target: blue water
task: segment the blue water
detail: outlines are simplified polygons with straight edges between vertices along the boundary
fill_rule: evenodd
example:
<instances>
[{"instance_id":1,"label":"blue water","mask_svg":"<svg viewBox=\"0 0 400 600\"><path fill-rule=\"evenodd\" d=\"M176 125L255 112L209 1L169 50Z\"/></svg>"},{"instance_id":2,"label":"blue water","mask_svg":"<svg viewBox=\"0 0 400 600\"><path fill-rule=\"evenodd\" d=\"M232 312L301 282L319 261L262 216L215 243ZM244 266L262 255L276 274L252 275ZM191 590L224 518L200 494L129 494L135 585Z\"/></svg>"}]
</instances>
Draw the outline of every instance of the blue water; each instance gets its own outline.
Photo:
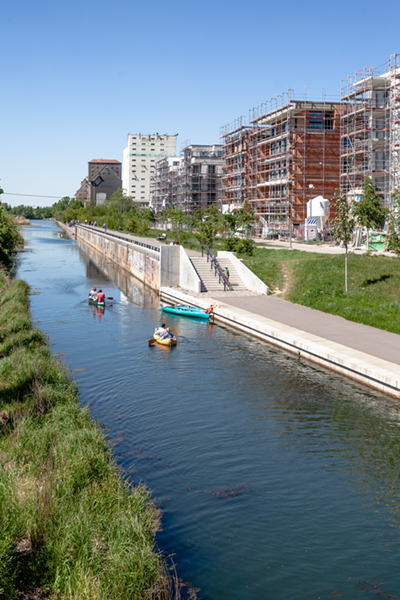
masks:
<instances>
[{"instance_id":1,"label":"blue water","mask_svg":"<svg viewBox=\"0 0 400 600\"><path fill-rule=\"evenodd\" d=\"M105 424L121 467L132 482L146 481L164 513L157 543L166 554L173 554L179 576L200 590L199 597L208 600L303 600L336 598L400 597L400 479L400 403L232 330L181 317L163 317L172 328L180 330L176 348L149 347L147 343L162 317L157 296L91 251L58 236L59 229L52 222L33 222L37 226L24 229L27 251L20 257L17 275L32 285L31 310L35 322L49 335L53 351L68 365L80 387L82 404L89 404L94 417ZM102 287L108 297L114 298L102 313L86 303L91 286Z\"/></svg>"}]
</instances>

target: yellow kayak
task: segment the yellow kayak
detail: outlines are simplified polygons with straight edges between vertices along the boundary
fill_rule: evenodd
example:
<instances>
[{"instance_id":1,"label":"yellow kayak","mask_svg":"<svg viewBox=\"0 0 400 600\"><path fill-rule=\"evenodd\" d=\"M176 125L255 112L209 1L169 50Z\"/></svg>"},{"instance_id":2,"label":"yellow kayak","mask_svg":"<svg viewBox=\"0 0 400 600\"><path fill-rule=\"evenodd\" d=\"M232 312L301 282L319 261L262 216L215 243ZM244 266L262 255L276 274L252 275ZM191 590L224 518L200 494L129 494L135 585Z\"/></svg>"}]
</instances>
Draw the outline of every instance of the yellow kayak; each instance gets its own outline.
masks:
<instances>
[{"instance_id":1,"label":"yellow kayak","mask_svg":"<svg viewBox=\"0 0 400 600\"><path fill-rule=\"evenodd\" d=\"M153 336L157 343L168 346L174 346L177 344L177 340L175 336L171 338L164 339L159 336L156 334L153 335Z\"/></svg>"}]
</instances>

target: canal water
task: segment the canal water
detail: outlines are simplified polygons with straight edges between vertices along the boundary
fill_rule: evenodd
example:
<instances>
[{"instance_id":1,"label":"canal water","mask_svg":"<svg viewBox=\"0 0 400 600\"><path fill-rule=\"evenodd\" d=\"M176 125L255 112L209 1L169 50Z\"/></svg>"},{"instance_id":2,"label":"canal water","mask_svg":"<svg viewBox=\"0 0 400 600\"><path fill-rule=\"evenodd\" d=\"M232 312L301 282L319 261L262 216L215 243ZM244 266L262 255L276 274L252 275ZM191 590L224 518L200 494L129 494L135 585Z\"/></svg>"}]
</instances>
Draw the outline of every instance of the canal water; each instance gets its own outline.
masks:
<instances>
[{"instance_id":1,"label":"canal water","mask_svg":"<svg viewBox=\"0 0 400 600\"><path fill-rule=\"evenodd\" d=\"M146 481L163 512L162 527L157 542L165 554L173 554L179 576L200 590L199 597L208 600L304 600L334 598L367 598L372 594L384 598L400 598L400 478L400 403L362 387L265 344L225 328L178 317L167 317L168 325L180 331L176 348L148 347L155 326L163 319L157 296L115 268L97 254L59 236L59 229L51 222L36 222L24 231L27 251L20 257L17 275L32 285L31 308L33 319L48 335L54 352L68 365L80 387L82 404L89 404L94 417L105 424L119 463L131 481ZM88 291L94 284L113 299L102 313L87 304Z\"/></svg>"}]
</instances>

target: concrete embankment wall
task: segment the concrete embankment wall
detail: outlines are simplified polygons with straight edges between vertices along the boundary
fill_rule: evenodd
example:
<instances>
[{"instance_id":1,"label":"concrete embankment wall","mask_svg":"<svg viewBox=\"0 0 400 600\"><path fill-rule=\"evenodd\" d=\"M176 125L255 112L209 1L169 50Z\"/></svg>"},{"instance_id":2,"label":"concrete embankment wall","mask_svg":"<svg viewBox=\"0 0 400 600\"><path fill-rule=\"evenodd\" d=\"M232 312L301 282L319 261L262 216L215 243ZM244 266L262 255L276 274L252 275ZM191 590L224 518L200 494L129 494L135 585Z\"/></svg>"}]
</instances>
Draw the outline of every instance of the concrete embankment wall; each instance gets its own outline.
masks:
<instances>
[{"instance_id":1,"label":"concrete embankment wall","mask_svg":"<svg viewBox=\"0 0 400 600\"><path fill-rule=\"evenodd\" d=\"M215 322L220 322L296 355L302 360L307 359L367 386L391 396L400 399L400 366L357 350L272 320L228 304L217 298L218 307L214 311ZM203 299L196 298L177 290L163 288L159 291L161 298L170 303L187 303L202 308L207 308L213 300L210 296Z\"/></svg>"},{"instance_id":2,"label":"concrete embankment wall","mask_svg":"<svg viewBox=\"0 0 400 600\"><path fill-rule=\"evenodd\" d=\"M76 225L76 239L81 241L90 246L121 267L154 290L159 290L160 284L160 253L159 249L153 249L150 244L148 245L132 241L132 242L113 233L105 233L87 226Z\"/></svg>"}]
</instances>

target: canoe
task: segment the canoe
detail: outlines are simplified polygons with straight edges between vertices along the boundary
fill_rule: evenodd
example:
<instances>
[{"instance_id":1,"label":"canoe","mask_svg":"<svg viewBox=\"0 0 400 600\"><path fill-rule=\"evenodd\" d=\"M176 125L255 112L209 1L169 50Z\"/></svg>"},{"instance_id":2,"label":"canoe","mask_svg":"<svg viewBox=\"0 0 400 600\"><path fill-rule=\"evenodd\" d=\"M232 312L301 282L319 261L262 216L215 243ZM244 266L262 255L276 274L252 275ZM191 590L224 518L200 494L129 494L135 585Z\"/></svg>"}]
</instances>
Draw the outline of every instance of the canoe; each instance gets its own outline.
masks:
<instances>
[{"instance_id":1,"label":"canoe","mask_svg":"<svg viewBox=\"0 0 400 600\"><path fill-rule=\"evenodd\" d=\"M210 315L207 313L196 307L188 305L178 305L174 307L170 306L163 306L162 311L167 313L195 318L199 318L208 320Z\"/></svg>"},{"instance_id":2,"label":"canoe","mask_svg":"<svg viewBox=\"0 0 400 600\"><path fill-rule=\"evenodd\" d=\"M156 334L153 335L155 336L153 336L157 343L167 346L174 346L177 344L177 340L175 336L171 338L163 339Z\"/></svg>"},{"instance_id":3,"label":"canoe","mask_svg":"<svg viewBox=\"0 0 400 600\"><path fill-rule=\"evenodd\" d=\"M103 302L98 302L89 298L88 301L89 305L92 305L105 308L105 301Z\"/></svg>"}]
</instances>

